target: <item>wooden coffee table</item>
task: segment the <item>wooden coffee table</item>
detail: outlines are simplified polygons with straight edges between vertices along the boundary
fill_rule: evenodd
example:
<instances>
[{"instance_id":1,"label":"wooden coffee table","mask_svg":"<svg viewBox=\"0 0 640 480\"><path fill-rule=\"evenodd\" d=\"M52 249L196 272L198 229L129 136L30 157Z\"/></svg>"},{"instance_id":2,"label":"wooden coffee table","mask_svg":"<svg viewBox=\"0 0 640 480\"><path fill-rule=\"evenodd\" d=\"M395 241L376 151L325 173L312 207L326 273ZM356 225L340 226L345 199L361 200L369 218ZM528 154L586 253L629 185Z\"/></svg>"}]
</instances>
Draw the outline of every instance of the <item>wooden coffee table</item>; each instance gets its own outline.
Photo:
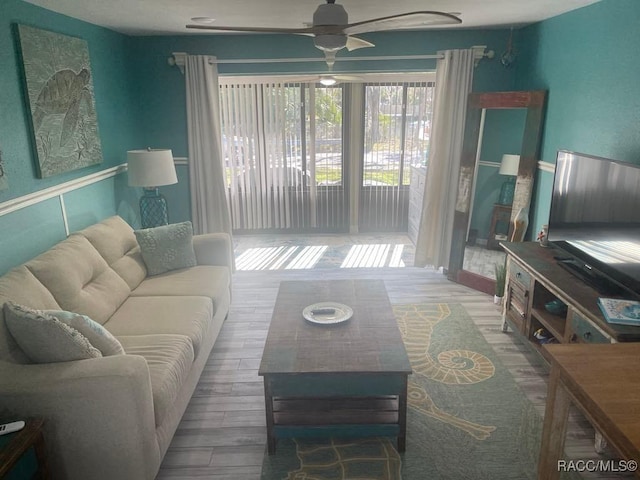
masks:
<instances>
[{"instance_id":1,"label":"wooden coffee table","mask_svg":"<svg viewBox=\"0 0 640 480\"><path fill-rule=\"evenodd\" d=\"M383 282L379 280L340 280L336 281L287 281L281 283L268 334L259 371L264 378L268 447L269 454L275 453L276 439L288 437L335 437L396 436L398 451L405 451L406 440L407 377L412 370ZM350 306L354 312L352 318L343 323L331 325L318 325L303 319L302 312L307 305L326 301L338 302Z\"/></svg>"}]
</instances>

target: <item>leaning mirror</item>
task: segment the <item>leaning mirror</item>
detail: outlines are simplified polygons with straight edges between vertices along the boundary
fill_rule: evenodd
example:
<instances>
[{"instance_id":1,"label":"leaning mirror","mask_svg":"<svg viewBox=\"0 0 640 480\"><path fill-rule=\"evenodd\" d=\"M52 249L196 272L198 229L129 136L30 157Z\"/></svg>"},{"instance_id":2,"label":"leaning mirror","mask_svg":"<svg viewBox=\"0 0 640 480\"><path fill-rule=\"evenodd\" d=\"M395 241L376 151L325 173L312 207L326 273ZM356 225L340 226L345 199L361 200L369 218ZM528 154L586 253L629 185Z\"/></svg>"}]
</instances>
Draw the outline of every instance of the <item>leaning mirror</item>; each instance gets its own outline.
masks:
<instances>
[{"instance_id":1,"label":"leaning mirror","mask_svg":"<svg viewBox=\"0 0 640 480\"><path fill-rule=\"evenodd\" d=\"M511 239L513 232L513 219L521 209L528 209L537 167L543 110L546 92L542 91L520 92L471 93L469 97L459 177L459 185L466 187L459 189L456 205L451 253L447 278L491 294L495 291L495 265L504 261L504 256L499 245L500 241Z\"/></svg>"}]
</instances>

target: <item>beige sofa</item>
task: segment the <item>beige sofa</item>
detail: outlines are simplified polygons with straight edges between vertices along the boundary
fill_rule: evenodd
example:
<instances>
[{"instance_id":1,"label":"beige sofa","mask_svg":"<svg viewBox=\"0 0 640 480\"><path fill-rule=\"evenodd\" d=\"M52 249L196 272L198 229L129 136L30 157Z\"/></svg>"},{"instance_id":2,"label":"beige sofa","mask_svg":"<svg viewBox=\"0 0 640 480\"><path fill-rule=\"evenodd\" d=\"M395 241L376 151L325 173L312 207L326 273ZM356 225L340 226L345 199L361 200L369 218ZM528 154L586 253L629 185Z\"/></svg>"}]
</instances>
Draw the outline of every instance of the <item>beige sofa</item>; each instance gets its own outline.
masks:
<instances>
[{"instance_id":1,"label":"beige sofa","mask_svg":"<svg viewBox=\"0 0 640 480\"><path fill-rule=\"evenodd\" d=\"M193 237L197 266L148 277L133 229L119 217L112 217L71 236L36 258L0 277L0 307L8 300L34 308L66 310L86 315L101 324L120 341L127 354L48 364L31 364L8 330L0 308L0 419L45 418L45 437L49 465L55 479L130 480L153 479L194 390L229 308L232 261L232 251L228 234L197 235Z\"/></svg>"}]
</instances>

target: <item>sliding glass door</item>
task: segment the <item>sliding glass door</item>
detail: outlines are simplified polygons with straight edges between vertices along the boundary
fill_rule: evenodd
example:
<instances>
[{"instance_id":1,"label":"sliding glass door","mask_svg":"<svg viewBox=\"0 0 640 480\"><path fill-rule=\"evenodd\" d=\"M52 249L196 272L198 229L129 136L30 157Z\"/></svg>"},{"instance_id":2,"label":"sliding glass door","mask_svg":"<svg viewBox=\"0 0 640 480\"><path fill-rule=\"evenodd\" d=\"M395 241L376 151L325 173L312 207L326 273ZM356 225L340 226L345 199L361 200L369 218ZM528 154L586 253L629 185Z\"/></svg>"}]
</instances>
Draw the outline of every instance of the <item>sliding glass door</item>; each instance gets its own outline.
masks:
<instances>
[{"instance_id":1,"label":"sliding glass door","mask_svg":"<svg viewBox=\"0 0 640 480\"><path fill-rule=\"evenodd\" d=\"M344 184L342 145L342 89L338 87L324 87L311 83L234 83L222 84L220 89L224 161L234 231L343 231L347 228L346 199Z\"/></svg>"},{"instance_id":2,"label":"sliding glass door","mask_svg":"<svg viewBox=\"0 0 640 480\"><path fill-rule=\"evenodd\" d=\"M365 117L364 156L362 167L362 181L360 193L360 206L359 227L360 231L407 231L409 194L410 170L412 166L426 166L428 154L434 88L432 83L402 83L366 84L365 89Z\"/></svg>"},{"instance_id":3,"label":"sliding glass door","mask_svg":"<svg viewBox=\"0 0 640 480\"><path fill-rule=\"evenodd\" d=\"M355 225L361 231L407 231L410 170L412 166L425 166L428 156L434 84L426 81L365 82L363 77L357 88L345 88L340 85L328 87L312 82L265 81L257 78L221 81L220 95L225 171L234 232L275 231L345 232ZM350 119L346 126L342 118Z\"/></svg>"}]
</instances>

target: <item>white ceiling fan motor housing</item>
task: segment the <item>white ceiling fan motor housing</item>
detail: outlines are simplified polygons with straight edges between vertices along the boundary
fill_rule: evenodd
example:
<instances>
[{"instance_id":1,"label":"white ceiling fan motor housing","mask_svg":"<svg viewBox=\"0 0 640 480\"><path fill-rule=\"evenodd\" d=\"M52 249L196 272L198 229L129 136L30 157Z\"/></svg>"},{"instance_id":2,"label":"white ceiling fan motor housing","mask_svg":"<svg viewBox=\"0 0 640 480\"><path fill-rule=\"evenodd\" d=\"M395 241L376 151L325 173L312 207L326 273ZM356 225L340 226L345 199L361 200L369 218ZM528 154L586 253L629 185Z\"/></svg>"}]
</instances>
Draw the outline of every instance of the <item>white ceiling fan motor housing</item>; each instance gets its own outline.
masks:
<instances>
[{"instance_id":1,"label":"white ceiling fan motor housing","mask_svg":"<svg viewBox=\"0 0 640 480\"><path fill-rule=\"evenodd\" d=\"M340 25L348 25L348 14L342 5L336 4L321 4L314 13L313 18L313 26L320 26L329 25L333 26Z\"/></svg>"},{"instance_id":2,"label":"white ceiling fan motor housing","mask_svg":"<svg viewBox=\"0 0 640 480\"><path fill-rule=\"evenodd\" d=\"M348 24L348 14L342 5L331 3L319 5L314 13L313 18L313 27L324 26L342 26ZM326 52L334 52L345 48L347 41L347 35L339 33L317 33L314 38L314 43L317 48Z\"/></svg>"}]
</instances>

